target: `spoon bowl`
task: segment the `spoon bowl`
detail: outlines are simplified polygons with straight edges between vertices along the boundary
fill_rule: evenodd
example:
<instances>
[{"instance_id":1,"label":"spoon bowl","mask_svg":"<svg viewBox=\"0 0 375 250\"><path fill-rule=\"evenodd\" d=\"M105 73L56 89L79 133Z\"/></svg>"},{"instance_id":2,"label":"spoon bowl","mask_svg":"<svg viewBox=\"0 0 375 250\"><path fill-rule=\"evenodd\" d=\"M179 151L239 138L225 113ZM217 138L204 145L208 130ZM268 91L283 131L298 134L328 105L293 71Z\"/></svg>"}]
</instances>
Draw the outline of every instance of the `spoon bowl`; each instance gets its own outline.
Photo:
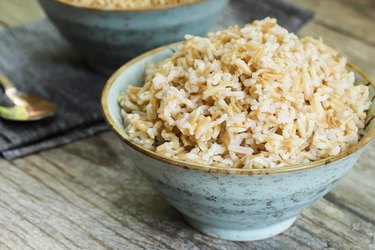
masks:
<instances>
[{"instance_id":1,"label":"spoon bowl","mask_svg":"<svg viewBox=\"0 0 375 250\"><path fill-rule=\"evenodd\" d=\"M23 92L17 90L13 85L4 75L0 75L0 85L4 89L4 93L6 97L10 100L13 105L10 106L8 105L5 106L0 104L0 117L7 120L18 121L35 121L43 119L50 117L54 115L58 107L55 103L46 100L38 96L31 94Z\"/></svg>"}]
</instances>

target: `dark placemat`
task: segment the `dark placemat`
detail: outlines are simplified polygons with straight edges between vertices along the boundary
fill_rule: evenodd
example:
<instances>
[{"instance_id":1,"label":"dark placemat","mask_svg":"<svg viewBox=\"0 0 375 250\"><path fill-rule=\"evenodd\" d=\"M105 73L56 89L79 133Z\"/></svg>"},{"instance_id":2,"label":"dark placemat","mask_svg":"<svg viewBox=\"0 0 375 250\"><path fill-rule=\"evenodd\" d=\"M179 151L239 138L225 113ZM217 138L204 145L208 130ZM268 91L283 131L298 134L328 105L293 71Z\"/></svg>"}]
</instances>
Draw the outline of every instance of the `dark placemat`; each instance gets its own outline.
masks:
<instances>
[{"instance_id":1,"label":"dark placemat","mask_svg":"<svg viewBox=\"0 0 375 250\"><path fill-rule=\"evenodd\" d=\"M106 79L103 75L95 73L58 33L51 23L47 20L41 20L30 24L5 30L0 33L0 71L6 74L20 90L35 93L58 104L59 109L55 117L43 121L27 123L19 123L0 120L0 154L7 159L11 159L49 148L69 143L107 129L102 117L100 106L100 95ZM312 17L312 13L297 8L276 0L232 0L230 5L222 15L214 29L215 30L234 24L242 25L254 19L259 19L269 16L277 18L279 23L291 31L295 31Z\"/></svg>"},{"instance_id":2,"label":"dark placemat","mask_svg":"<svg viewBox=\"0 0 375 250\"><path fill-rule=\"evenodd\" d=\"M55 102L60 106L56 116L47 120L27 123L20 123L0 120L0 152L6 159L10 159L57 145L60 145L96 132L102 131L106 128L101 114L99 100L101 91L106 78L92 71L85 63L60 36L52 25L46 20L42 20L27 25L6 30L0 33L0 71L6 74L20 90L37 94Z\"/></svg>"}]
</instances>

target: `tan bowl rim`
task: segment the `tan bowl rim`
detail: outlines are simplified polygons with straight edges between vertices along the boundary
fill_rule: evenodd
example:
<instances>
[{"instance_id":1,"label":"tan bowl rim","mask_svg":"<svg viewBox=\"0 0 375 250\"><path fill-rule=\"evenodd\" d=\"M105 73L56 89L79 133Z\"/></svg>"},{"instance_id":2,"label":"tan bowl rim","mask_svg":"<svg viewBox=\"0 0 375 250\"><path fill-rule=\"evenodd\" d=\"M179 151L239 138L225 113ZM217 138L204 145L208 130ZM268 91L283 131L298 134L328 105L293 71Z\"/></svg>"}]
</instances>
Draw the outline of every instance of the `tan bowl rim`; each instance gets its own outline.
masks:
<instances>
[{"instance_id":1,"label":"tan bowl rim","mask_svg":"<svg viewBox=\"0 0 375 250\"><path fill-rule=\"evenodd\" d=\"M368 131L359 141L348 149L336 155L319 160L304 164L284 166L286 167L267 169L246 169L228 168L228 169L212 166L206 166L202 164L196 164L174 159L166 156L160 155L153 151L145 148L138 144L123 136L122 132L115 124L114 120L110 115L108 106L106 101L110 88L118 77L120 75L132 65L142 59L154 54L167 48L175 46L183 42L179 42L160 47L149 51L133 59L122 66L109 78L104 87L101 98L101 105L103 114L106 121L114 132L129 146L143 154L155 159L172 165L177 167L181 167L185 169L196 170L204 172L226 174L249 175L265 175L296 172L312 169L332 163L342 159L348 156L362 148L367 144L375 137L375 126ZM373 81L370 80L368 76L352 63L348 62L348 66L358 73L368 82L367 86L371 85L375 90L375 85Z\"/></svg>"},{"instance_id":2,"label":"tan bowl rim","mask_svg":"<svg viewBox=\"0 0 375 250\"><path fill-rule=\"evenodd\" d=\"M91 11L96 11L115 12L119 12L134 13L145 12L158 11L171 9L175 9L186 6L198 4L203 2L207 0L200 0L196 2L190 3L184 3L164 6L160 6L144 8L124 9L108 9L95 7L85 6L78 6L64 2L57 0L50 0L58 4L78 9L86 10Z\"/></svg>"}]
</instances>

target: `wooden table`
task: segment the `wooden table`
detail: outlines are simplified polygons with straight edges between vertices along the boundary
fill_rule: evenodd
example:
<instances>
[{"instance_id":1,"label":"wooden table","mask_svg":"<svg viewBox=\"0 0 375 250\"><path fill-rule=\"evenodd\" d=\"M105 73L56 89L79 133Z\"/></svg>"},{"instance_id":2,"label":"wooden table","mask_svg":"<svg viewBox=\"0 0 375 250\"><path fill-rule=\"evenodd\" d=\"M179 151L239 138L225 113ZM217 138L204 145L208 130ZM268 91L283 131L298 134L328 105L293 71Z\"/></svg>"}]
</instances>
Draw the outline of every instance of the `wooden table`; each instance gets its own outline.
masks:
<instances>
[{"instance_id":1,"label":"wooden table","mask_svg":"<svg viewBox=\"0 0 375 250\"><path fill-rule=\"evenodd\" d=\"M320 249L324 248L343 249L375 249L375 140L368 148L355 167L345 178L336 189L304 212L288 231L276 237L267 240L254 242L230 242L204 236L188 226L179 213L163 200L123 155L120 141L111 133L107 132L63 147L47 151L10 162L0 159L0 249L143 249L275 249ZM289 0L303 7L315 10L316 18L300 31L300 35L322 36L326 42L339 50L375 79L375 2L371 0L319 0ZM0 28L21 24L44 16L35 0L0 0Z\"/></svg>"}]
</instances>

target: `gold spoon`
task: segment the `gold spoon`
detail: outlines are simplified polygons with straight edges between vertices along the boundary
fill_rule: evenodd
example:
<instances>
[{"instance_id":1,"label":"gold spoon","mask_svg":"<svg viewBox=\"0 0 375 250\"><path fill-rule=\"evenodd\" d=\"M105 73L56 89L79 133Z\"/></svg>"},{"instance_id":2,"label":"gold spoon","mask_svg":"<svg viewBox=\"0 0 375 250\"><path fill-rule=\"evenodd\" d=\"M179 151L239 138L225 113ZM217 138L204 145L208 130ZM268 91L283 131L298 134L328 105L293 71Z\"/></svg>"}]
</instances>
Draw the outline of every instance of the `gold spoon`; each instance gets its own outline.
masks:
<instances>
[{"instance_id":1,"label":"gold spoon","mask_svg":"<svg viewBox=\"0 0 375 250\"><path fill-rule=\"evenodd\" d=\"M17 90L5 75L0 74L0 85L4 90L4 95L11 101L13 105L9 107L0 104L0 117L7 120L18 121L34 121L43 119L54 115L57 109L57 105L38 96L27 93L22 92Z\"/></svg>"}]
</instances>

